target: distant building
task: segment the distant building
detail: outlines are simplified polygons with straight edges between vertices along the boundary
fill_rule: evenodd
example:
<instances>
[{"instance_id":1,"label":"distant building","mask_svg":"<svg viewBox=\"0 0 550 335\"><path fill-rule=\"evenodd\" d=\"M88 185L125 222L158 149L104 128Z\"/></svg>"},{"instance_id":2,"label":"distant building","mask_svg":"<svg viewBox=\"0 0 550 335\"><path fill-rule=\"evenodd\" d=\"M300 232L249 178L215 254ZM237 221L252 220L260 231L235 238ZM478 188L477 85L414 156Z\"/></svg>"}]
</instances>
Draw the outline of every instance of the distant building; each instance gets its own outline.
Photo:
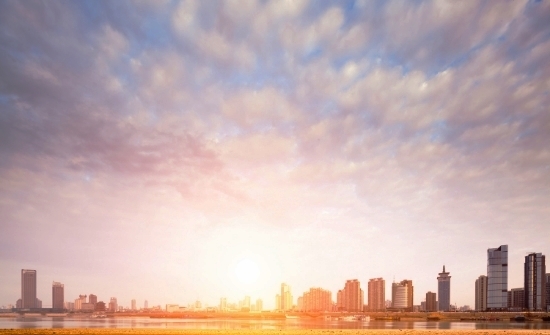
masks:
<instances>
[{"instance_id":1,"label":"distant building","mask_svg":"<svg viewBox=\"0 0 550 335\"><path fill-rule=\"evenodd\" d=\"M282 310L281 303L281 298L280 294L276 294L275 301L276 310Z\"/></svg>"},{"instance_id":2,"label":"distant building","mask_svg":"<svg viewBox=\"0 0 550 335\"><path fill-rule=\"evenodd\" d=\"M118 306L116 297L112 297L110 298L109 307L109 311L114 312L116 312L118 310Z\"/></svg>"},{"instance_id":3,"label":"distant building","mask_svg":"<svg viewBox=\"0 0 550 335\"><path fill-rule=\"evenodd\" d=\"M166 312L179 312L179 308L180 308L178 304L166 304Z\"/></svg>"},{"instance_id":4,"label":"distant building","mask_svg":"<svg viewBox=\"0 0 550 335\"><path fill-rule=\"evenodd\" d=\"M382 278L374 278L369 280L368 285L368 309L371 311L385 311L385 280Z\"/></svg>"},{"instance_id":5,"label":"distant building","mask_svg":"<svg viewBox=\"0 0 550 335\"><path fill-rule=\"evenodd\" d=\"M95 303L95 311L104 312L106 311L106 306L105 302L101 301Z\"/></svg>"},{"instance_id":6,"label":"distant building","mask_svg":"<svg viewBox=\"0 0 550 335\"><path fill-rule=\"evenodd\" d=\"M227 303L227 298L223 297L221 298L220 299L219 310L223 312L223 311L227 311L228 308Z\"/></svg>"},{"instance_id":7,"label":"distant building","mask_svg":"<svg viewBox=\"0 0 550 335\"><path fill-rule=\"evenodd\" d=\"M547 312L550 312L550 273L547 273L546 276L546 296Z\"/></svg>"},{"instance_id":8,"label":"distant building","mask_svg":"<svg viewBox=\"0 0 550 335\"><path fill-rule=\"evenodd\" d=\"M36 270L22 269L21 272L21 308L26 309L35 308L39 308L36 306L37 298L37 274Z\"/></svg>"},{"instance_id":9,"label":"distant building","mask_svg":"<svg viewBox=\"0 0 550 335\"><path fill-rule=\"evenodd\" d=\"M356 279L346 280L345 286L343 290L339 290L337 294L337 301L338 309L341 310L351 312L359 312L363 311L364 299L364 295L363 291L360 286L360 282Z\"/></svg>"},{"instance_id":10,"label":"distant building","mask_svg":"<svg viewBox=\"0 0 550 335\"><path fill-rule=\"evenodd\" d=\"M42 302L41 300L37 298L35 302L35 308L42 308Z\"/></svg>"},{"instance_id":11,"label":"distant building","mask_svg":"<svg viewBox=\"0 0 550 335\"><path fill-rule=\"evenodd\" d=\"M144 302L144 309L147 310L148 308L148 302L146 299Z\"/></svg>"},{"instance_id":12,"label":"distant building","mask_svg":"<svg viewBox=\"0 0 550 335\"><path fill-rule=\"evenodd\" d=\"M524 309L525 307L525 293L524 288L513 288L515 289L511 289L508 293L508 301L507 305L508 309L513 310L520 311Z\"/></svg>"},{"instance_id":13,"label":"distant building","mask_svg":"<svg viewBox=\"0 0 550 335\"><path fill-rule=\"evenodd\" d=\"M97 296L93 294L90 294L88 297L88 302L94 304L94 305L96 304L98 300L97 301Z\"/></svg>"},{"instance_id":14,"label":"distant building","mask_svg":"<svg viewBox=\"0 0 550 335\"><path fill-rule=\"evenodd\" d=\"M398 283L392 283L392 309L398 309L406 311L413 311L413 306L414 288L412 284L412 280L404 280Z\"/></svg>"},{"instance_id":15,"label":"distant building","mask_svg":"<svg viewBox=\"0 0 550 335\"><path fill-rule=\"evenodd\" d=\"M69 311L74 311L74 302L65 302L65 309L67 309Z\"/></svg>"},{"instance_id":16,"label":"distant building","mask_svg":"<svg viewBox=\"0 0 550 335\"><path fill-rule=\"evenodd\" d=\"M475 310L478 311L485 311L487 308L487 276L481 274L475 282Z\"/></svg>"},{"instance_id":17,"label":"distant building","mask_svg":"<svg viewBox=\"0 0 550 335\"><path fill-rule=\"evenodd\" d=\"M82 310L83 306L82 305L86 303L87 303L87 295L79 295L79 298L76 299L74 303L74 309L77 310Z\"/></svg>"},{"instance_id":18,"label":"distant building","mask_svg":"<svg viewBox=\"0 0 550 335\"><path fill-rule=\"evenodd\" d=\"M261 312L263 309L263 300L261 299L257 299L256 302L256 310Z\"/></svg>"},{"instance_id":19,"label":"distant building","mask_svg":"<svg viewBox=\"0 0 550 335\"><path fill-rule=\"evenodd\" d=\"M425 311L429 312L433 312L437 311L437 300L436 293L430 291L426 293L426 304Z\"/></svg>"},{"instance_id":20,"label":"distant building","mask_svg":"<svg viewBox=\"0 0 550 335\"><path fill-rule=\"evenodd\" d=\"M284 311L291 310L293 305L293 301L291 293L291 288L288 284L284 283L281 284L280 303L280 309Z\"/></svg>"},{"instance_id":21,"label":"distant building","mask_svg":"<svg viewBox=\"0 0 550 335\"><path fill-rule=\"evenodd\" d=\"M298 309L303 311L310 312L318 312L331 311L332 301L332 295L330 291L320 288L310 288L310 290L304 293L302 297L299 297L300 301L299 305L301 305Z\"/></svg>"},{"instance_id":22,"label":"distant building","mask_svg":"<svg viewBox=\"0 0 550 335\"><path fill-rule=\"evenodd\" d=\"M487 310L503 310L507 308L508 274L508 245L502 245L497 248L491 248L487 250L487 273L488 281L487 288L488 286L487 295Z\"/></svg>"},{"instance_id":23,"label":"distant building","mask_svg":"<svg viewBox=\"0 0 550 335\"><path fill-rule=\"evenodd\" d=\"M443 264L443 270L437 278L438 282L438 292L439 302L438 311L450 311L450 294L451 276L449 276L450 273L445 271L445 267Z\"/></svg>"},{"instance_id":24,"label":"distant building","mask_svg":"<svg viewBox=\"0 0 550 335\"><path fill-rule=\"evenodd\" d=\"M532 311L546 311L546 277L545 256L540 253L532 253L526 256L525 255L524 272L524 282L525 304L525 309Z\"/></svg>"},{"instance_id":25,"label":"distant building","mask_svg":"<svg viewBox=\"0 0 550 335\"><path fill-rule=\"evenodd\" d=\"M53 282L52 285L52 308L55 309L60 310L64 309L64 286L62 283L58 282Z\"/></svg>"},{"instance_id":26,"label":"distant building","mask_svg":"<svg viewBox=\"0 0 550 335\"><path fill-rule=\"evenodd\" d=\"M137 306L136 301L137 300L133 299L131 301L131 309L132 311L136 311L137 310Z\"/></svg>"}]
</instances>

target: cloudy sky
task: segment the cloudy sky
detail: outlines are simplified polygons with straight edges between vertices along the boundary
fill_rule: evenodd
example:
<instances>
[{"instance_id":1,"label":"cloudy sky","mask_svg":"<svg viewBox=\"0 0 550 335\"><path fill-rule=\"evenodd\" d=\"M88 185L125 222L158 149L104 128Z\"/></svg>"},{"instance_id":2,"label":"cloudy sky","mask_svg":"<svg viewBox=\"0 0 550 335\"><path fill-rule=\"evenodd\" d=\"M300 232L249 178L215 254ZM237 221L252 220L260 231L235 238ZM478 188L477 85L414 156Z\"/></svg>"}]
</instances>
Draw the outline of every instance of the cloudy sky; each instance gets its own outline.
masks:
<instances>
[{"instance_id":1,"label":"cloudy sky","mask_svg":"<svg viewBox=\"0 0 550 335\"><path fill-rule=\"evenodd\" d=\"M334 300L347 279L359 278L365 291L369 278L384 277L387 286L386 297L391 300L391 282L411 278L415 288L414 304L420 304L428 290L437 291L436 277L444 264L452 276L451 303L474 305L474 280L486 272L486 249L509 244L509 288L523 286L523 258L528 251L550 254L550 1L465 1L461 2L387 1L133 1L4 1L0 1L0 285L0 305L14 304L20 296L20 272L22 268L38 270L38 297L51 306L51 281L64 282L66 301L94 292L103 302L114 296L127 307L132 298L154 305L172 303L186 304L196 300L215 306L223 295L235 303L247 294L272 309L281 281L290 284L295 298L313 286L332 290ZM257 281L235 271L244 259L258 267Z\"/></svg>"}]
</instances>

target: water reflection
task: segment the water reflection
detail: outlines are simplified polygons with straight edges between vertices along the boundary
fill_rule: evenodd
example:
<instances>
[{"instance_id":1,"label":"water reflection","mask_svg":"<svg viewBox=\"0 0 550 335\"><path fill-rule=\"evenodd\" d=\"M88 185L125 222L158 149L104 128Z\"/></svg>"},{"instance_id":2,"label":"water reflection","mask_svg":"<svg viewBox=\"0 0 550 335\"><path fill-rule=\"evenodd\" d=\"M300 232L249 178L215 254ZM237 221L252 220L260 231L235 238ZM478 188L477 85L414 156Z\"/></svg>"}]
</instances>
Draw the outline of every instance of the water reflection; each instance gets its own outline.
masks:
<instances>
[{"instance_id":1,"label":"water reflection","mask_svg":"<svg viewBox=\"0 0 550 335\"><path fill-rule=\"evenodd\" d=\"M348 321L308 319L258 320L226 319L153 319L146 317L93 318L85 317L81 318L75 317L29 317L25 318L0 318L0 329L23 328L148 328L193 329L247 329L256 330L269 329L273 330L282 329L462 329L466 330L481 329L550 329L550 322L525 322L521 323L504 321L496 322L479 322L411 321Z\"/></svg>"}]
</instances>

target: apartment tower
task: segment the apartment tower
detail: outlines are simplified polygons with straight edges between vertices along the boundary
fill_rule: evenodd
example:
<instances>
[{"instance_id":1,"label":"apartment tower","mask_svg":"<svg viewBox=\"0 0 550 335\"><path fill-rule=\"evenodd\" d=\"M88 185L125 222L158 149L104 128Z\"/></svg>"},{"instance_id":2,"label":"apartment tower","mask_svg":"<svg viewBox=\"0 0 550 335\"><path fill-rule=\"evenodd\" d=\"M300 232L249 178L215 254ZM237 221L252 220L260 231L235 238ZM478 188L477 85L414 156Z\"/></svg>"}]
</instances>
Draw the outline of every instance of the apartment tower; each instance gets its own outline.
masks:
<instances>
[{"instance_id":1,"label":"apartment tower","mask_svg":"<svg viewBox=\"0 0 550 335\"><path fill-rule=\"evenodd\" d=\"M36 308L37 300L37 274L36 270L21 269L21 308L27 309L32 308Z\"/></svg>"},{"instance_id":2,"label":"apartment tower","mask_svg":"<svg viewBox=\"0 0 550 335\"><path fill-rule=\"evenodd\" d=\"M368 285L368 306L369 310L374 312L377 311L385 311L385 280L382 278L375 278L369 280Z\"/></svg>"},{"instance_id":3,"label":"apartment tower","mask_svg":"<svg viewBox=\"0 0 550 335\"><path fill-rule=\"evenodd\" d=\"M481 274L475 282L475 310L478 311L485 311L487 308L487 276Z\"/></svg>"},{"instance_id":4,"label":"apartment tower","mask_svg":"<svg viewBox=\"0 0 550 335\"><path fill-rule=\"evenodd\" d=\"M392 308L399 309L407 311L413 311L413 306L414 288L412 284L412 280L404 280L398 283L392 283Z\"/></svg>"},{"instance_id":5,"label":"apartment tower","mask_svg":"<svg viewBox=\"0 0 550 335\"><path fill-rule=\"evenodd\" d=\"M429 312L436 312L438 307L437 306L437 296L435 292L432 292L430 291L426 293L426 311Z\"/></svg>"},{"instance_id":6,"label":"apartment tower","mask_svg":"<svg viewBox=\"0 0 550 335\"><path fill-rule=\"evenodd\" d=\"M507 290L508 276L508 245L502 245L497 248L491 248L487 250L487 276L488 280L487 287L487 310L506 310L508 303L507 295L508 289Z\"/></svg>"},{"instance_id":7,"label":"apartment tower","mask_svg":"<svg viewBox=\"0 0 550 335\"><path fill-rule=\"evenodd\" d=\"M525 304L525 308L530 311L545 311L547 303L546 300L546 279L545 256L540 253L531 253L525 256L524 271L524 284Z\"/></svg>"},{"instance_id":8,"label":"apartment tower","mask_svg":"<svg viewBox=\"0 0 550 335\"><path fill-rule=\"evenodd\" d=\"M284 283L281 284L280 305L280 309L284 311L291 310L293 305L291 292L291 288L288 284Z\"/></svg>"},{"instance_id":9,"label":"apartment tower","mask_svg":"<svg viewBox=\"0 0 550 335\"><path fill-rule=\"evenodd\" d=\"M438 282L438 290L439 302L438 307L439 311L450 311L450 292L451 276L449 276L450 273L445 271L445 265L443 265L443 270L437 278Z\"/></svg>"},{"instance_id":10,"label":"apartment tower","mask_svg":"<svg viewBox=\"0 0 550 335\"><path fill-rule=\"evenodd\" d=\"M64 308L64 286L62 283L58 282L53 282L52 287L52 308L58 310L63 310Z\"/></svg>"}]
</instances>

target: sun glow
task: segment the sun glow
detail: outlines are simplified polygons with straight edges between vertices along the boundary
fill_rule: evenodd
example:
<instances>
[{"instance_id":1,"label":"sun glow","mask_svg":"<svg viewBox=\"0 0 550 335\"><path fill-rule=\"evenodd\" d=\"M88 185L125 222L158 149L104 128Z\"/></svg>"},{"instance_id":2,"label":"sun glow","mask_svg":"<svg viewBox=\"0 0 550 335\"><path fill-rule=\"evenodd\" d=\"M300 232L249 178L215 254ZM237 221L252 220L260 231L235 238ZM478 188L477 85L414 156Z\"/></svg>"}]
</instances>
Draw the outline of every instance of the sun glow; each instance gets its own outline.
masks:
<instances>
[{"instance_id":1,"label":"sun glow","mask_svg":"<svg viewBox=\"0 0 550 335\"><path fill-rule=\"evenodd\" d=\"M241 259L237 264L235 268L235 274L239 281L245 284L250 284L255 283L258 279L260 275L260 270L257 264L253 261L249 259Z\"/></svg>"}]
</instances>

